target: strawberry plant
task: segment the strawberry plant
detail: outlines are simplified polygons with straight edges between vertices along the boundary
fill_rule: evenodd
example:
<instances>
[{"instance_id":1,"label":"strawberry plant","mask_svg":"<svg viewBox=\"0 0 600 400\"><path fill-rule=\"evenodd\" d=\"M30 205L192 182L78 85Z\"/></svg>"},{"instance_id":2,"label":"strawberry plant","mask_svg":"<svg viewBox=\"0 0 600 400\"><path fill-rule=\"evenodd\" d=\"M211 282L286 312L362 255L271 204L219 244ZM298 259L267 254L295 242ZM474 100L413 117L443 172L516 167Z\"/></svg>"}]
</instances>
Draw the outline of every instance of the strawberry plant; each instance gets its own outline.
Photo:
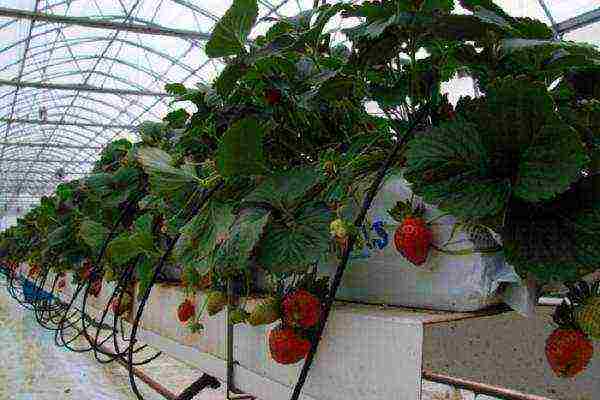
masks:
<instances>
[{"instance_id":1,"label":"strawberry plant","mask_svg":"<svg viewBox=\"0 0 600 400\"><path fill-rule=\"evenodd\" d=\"M229 306L231 322L261 325L282 322L268 337L272 358L283 364L298 362L308 354L311 340L317 340L321 320L327 317L328 278L317 279L313 266L332 254L345 255L370 227L380 236L372 243L382 249L390 240L380 221L352 224L361 214L365 187L376 181L391 149L400 147L388 169L403 172L416 196L458 218L461 226L477 226L500 237L507 260L523 278L533 276L539 283L575 281L600 266L600 124L600 52L589 46L552 40L552 30L537 20L511 17L492 1L459 0L471 14L453 14L454 1L390 0L327 4L293 17L273 17L269 28L263 35L252 35L258 16L257 0L236 0L215 27L205 49L208 57L226 59L224 69L210 86L170 83L164 89L174 97L173 108L162 121L141 123L139 143L120 140L107 144L88 177L59 185L54 196L44 197L39 205L2 234L0 253L8 262L26 261L57 272L72 271L96 293L102 286L97 271L107 280L117 280L131 270L143 294L157 275L162 279L180 279L190 299L198 289L208 293L201 311L188 299L177 308L177 318L196 331L202 328L195 318L205 311L212 316ZM401 225L393 235L395 249L416 266L425 264L434 239L421 208L399 204L391 213ZM591 356L585 335L570 326L553 335L546 350L551 364L563 376L582 370ZM458 73L474 78L481 96L463 97L453 105L441 87ZM359 18L360 23L343 31L351 45L334 43L327 23L336 17ZM586 306L577 312L579 323L590 336L596 335L595 315ZM264 300L247 313L246 296L259 294ZM366 104L376 104L381 113L368 112ZM192 102L194 110L178 108L181 102Z\"/></svg>"}]
</instances>

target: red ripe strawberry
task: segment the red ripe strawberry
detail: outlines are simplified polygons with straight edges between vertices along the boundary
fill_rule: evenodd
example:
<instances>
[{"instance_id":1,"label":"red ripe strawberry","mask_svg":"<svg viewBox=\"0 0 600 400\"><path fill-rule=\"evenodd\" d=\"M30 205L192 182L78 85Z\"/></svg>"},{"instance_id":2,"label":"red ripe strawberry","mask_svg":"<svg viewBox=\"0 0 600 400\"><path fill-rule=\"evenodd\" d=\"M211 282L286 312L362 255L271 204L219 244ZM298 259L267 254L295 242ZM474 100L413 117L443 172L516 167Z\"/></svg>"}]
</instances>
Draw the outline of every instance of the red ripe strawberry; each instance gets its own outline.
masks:
<instances>
[{"instance_id":1,"label":"red ripe strawberry","mask_svg":"<svg viewBox=\"0 0 600 400\"><path fill-rule=\"evenodd\" d=\"M40 269L39 265L35 264L30 266L28 273L28 277L32 278L36 277L39 274L40 270Z\"/></svg>"},{"instance_id":2,"label":"red ripe strawberry","mask_svg":"<svg viewBox=\"0 0 600 400\"><path fill-rule=\"evenodd\" d=\"M400 226L396 231L394 237L394 242L397 250L412 263L416 265L421 265L426 262L433 239L431 232L423 219L419 217L409 216L404 219Z\"/></svg>"},{"instance_id":3,"label":"red ripe strawberry","mask_svg":"<svg viewBox=\"0 0 600 400\"><path fill-rule=\"evenodd\" d=\"M201 290L207 290L210 288L211 284L211 278L210 273L206 273L200 280L200 282L198 288Z\"/></svg>"},{"instance_id":4,"label":"red ripe strawberry","mask_svg":"<svg viewBox=\"0 0 600 400\"><path fill-rule=\"evenodd\" d=\"M90 262L86 260L86 262L84 262L83 269L81 275L81 279L84 280L84 281L89 279L92 273L92 267L91 262Z\"/></svg>"},{"instance_id":5,"label":"red ripe strawberry","mask_svg":"<svg viewBox=\"0 0 600 400\"><path fill-rule=\"evenodd\" d=\"M66 286L66 278L65 276L61 276L58 281L56 287L57 287L57 291L62 292Z\"/></svg>"},{"instance_id":6,"label":"red ripe strawberry","mask_svg":"<svg viewBox=\"0 0 600 400\"><path fill-rule=\"evenodd\" d=\"M572 328L556 328L548 338L546 342L545 349L546 357L551 368L557 376L566 378L573 377L585 370L591 359L593 354L593 346L591 342L584 333L579 330Z\"/></svg>"},{"instance_id":7,"label":"red ripe strawberry","mask_svg":"<svg viewBox=\"0 0 600 400\"><path fill-rule=\"evenodd\" d=\"M282 96L281 92L277 89L273 88L270 88L265 90L265 94L266 100L269 105L274 105L278 104L281 100Z\"/></svg>"},{"instance_id":8,"label":"red ripe strawberry","mask_svg":"<svg viewBox=\"0 0 600 400\"><path fill-rule=\"evenodd\" d=\"M92 283L89 290L89 294L95 297L98 297L101 291L102 287L102 279L98 279L93 282Z\"/></svg>"},{"instance_id":9,"label":"red ripe strawberry","mask_svg":"<svg viewBox=\"0 0 600 400\"><path fill-rule=\"evenodd\" d=\"M293 292L285 297L282 304L284 318L284 322L289 326L305 328L311 328L317 324L321 315L321 303L319 299L307 291L301 289Z\"/></svg>"},{"instance_id":10,"label":"red ripe strawberry","mask_svg":"<svg viewBox=\"0 0 600 400\"><path fill-rule=\"evenodd\" d=\"M195 315L195 305L188 299L187 299L179 305L177 313L178 314L178 318L180 322L185 323L191 318Z\"/></svg>"},{"instance_id":11,"label":"red ripe strawberry","mask_svg":"<svg viewBox=\"0 0 600 400\"><path fill-rule=\"evenodd\" d=\"M293 329L280 326L269 332L268 339L271 357L278 363L286 365L296 363L305 358L309 351L312 344L307 339L300 337Z\"/></svg>"}]
</instances>

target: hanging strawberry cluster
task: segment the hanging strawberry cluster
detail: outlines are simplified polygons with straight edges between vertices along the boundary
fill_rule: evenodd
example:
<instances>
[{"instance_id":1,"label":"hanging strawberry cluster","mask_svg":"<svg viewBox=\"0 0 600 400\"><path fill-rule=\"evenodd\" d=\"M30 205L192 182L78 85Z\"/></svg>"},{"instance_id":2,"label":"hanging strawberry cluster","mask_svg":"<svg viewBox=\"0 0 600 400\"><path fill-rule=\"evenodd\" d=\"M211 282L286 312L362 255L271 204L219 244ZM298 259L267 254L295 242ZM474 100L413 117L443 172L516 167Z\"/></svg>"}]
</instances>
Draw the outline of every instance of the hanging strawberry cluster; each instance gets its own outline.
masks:
<instances>
[{"instance_id":1,"label":"hanging strawberry cluster","mask_svg":"<svg viewBox=\"0 0 600 400\"><path fill-rule=\"evenodd\" d=\"M273 18L266 33L249 40L259 17L257 0L235 0L213 31L205 49L208 57L226 59L226 66L211 86L188 87L174 83L165 88L179 102L191 102L196 110L174 109L159 123L142 123L139 143L117 140L106 147L89 177L64 184L1 236L0 253L6 262L25 262L58 272L75 271L75 280L93 281L89 293L99 295L103 278L112 282L132 270L143 294L170 241L181 233L159 276L161 280L183 281L187 295L173 315L195 331L203 329L198 320L206 310L211 316L228 307L231 323L269 324L281 320L280 326L268 333L271 352L276 362L291 363L303 359L320 316L326 282L318 279L310 268L333 251L341 252L362 228L351 225L361 207L361 187L372 180L389 152L421 109L428 111L412 139L393 162L392 169L404 171L414 193L465 222L487 227L501 237L507 259L523 277L533 275L541 282L575 280L600 266L600 68L600 55L595 48L548 40L553 32L539 21L511 17L490 1L460 0L471 15L452 14L454 1L391 0L321 6L290 18ZM393 238L397 250L414 265L425 265L434 240L420 208L400 204L391 213L401 223ZM482 96L461 99L455 108L441 92L441 85L459 73L475 79ZM331 20L337 16L361 19L358 25L343 31L353 47L334 43L335 35L326 29ZM268 298L252 311L246 311L246 297L259 294ZM112 227L115 231L100 265L93 265ZM376 102L382 112L376 117L365 110L365 102ZM206 291L205 303L196 310L195 292ZM115 303L112 312L121 314L121 304ZM191 215L192 206L202 204L197 214Z\"/></svg>"},{"instance_id":2,"label":"hanging strawberry cluster","mask_svg":"<svg viewBox=\"0 0 600 400\"><path fill-rule=\"evenodd\" d=\"M552 319L558 326L547 339L545 349L547 360L551 368L558 377L571 378L580 374L588 367L593 355L593 345L592 340L596 341L600 340L600 280L596 280L593 284L583 281L568 285L569 289L567 296L568 302L564 300L556 309Z\"/></svg>"}]
</instances>

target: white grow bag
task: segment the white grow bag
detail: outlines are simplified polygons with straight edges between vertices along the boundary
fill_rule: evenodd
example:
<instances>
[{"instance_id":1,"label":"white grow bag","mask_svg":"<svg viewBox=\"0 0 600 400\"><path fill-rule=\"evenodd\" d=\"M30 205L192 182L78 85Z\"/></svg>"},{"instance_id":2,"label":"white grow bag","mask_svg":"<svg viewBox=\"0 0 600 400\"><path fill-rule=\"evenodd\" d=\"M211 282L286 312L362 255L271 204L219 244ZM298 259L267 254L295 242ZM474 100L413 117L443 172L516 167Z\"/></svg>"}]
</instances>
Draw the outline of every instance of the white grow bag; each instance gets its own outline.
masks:
<instances>
[{"instance_id":1,"label":"white grow bag","mask_svg":"<svg viewBox=\"0 0 600 400\"><path fill-rule=\"evenodd\" d=\"M494 242L491 234L486 238L472 239L470 235L460 229L452 234L457 221L453 216L446 215L434 206L425 204L425 221L430 222L434 245L442 251L432 249L426 263L416 267L398 252L394 244L394 234L399 225L387 212L399 201L410 201L412 193L406 180L400 175L390 175L382 185L367 215L366 231L363 235L369 245L353 251L337 295L337 299L377 304L383 304L451 311L474 311L504 301L520 312L527 313L533 308L535 299L530 289L526 287L510 265L506 264L501 250L490 250ZM319 265L320 272L332 276L339 261L333 255ZM420 198L414 196L414 204L423 204Z\"/></svg>"}]
</instances>

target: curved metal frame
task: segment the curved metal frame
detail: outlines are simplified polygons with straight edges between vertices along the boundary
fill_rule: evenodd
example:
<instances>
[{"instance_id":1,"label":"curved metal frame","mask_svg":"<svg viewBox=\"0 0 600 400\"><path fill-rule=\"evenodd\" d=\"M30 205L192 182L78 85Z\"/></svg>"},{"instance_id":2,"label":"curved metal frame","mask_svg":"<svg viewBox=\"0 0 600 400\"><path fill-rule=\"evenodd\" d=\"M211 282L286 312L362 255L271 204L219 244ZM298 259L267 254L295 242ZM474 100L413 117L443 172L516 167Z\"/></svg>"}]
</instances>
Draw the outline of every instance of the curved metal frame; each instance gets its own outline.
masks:
<instances>
[{"instance_id":1,"label":"curved metal frame","mask_svg":"<svg viewBox=\"0 0 600 400\"><path fill-rule=\"evenodd\" d=\"M0 53L10 52L22 46L26 49L9 63L2 66L0 72L19 71L18 81L36 78L41 74L43 80L59 80L82 75L86 80L96 77L102 82L111 81L120 86L142 90L169 81L168 74L175 66L189 74L183 81L187 80L215 60L206 59L198 68L180 60L195 48L200 49L199 38L179 37L190 46L182 56L174 57L165 51L129 37L118 37L118 25L123 22L149 27L154 34L170 34L167 28L155 22L156 13L146 18L132 13L139 0L129 11L121 4L123 15L104 14L99 10L99 15L88 15L85 19L107 23L106 34L69 38L62 31L78 21L65 21L66 25L57 27L50 19L36 21L34 15L27 16L15 14L15 19L0 25L0 29L9 27L20 18L31 18L29 34L2 47ZM14 101L0 105L10 117L43 106L49 111L65 110L60 115L62 122L66 116L74 117L78 120L102 119L112 121L138 121L141 115L148 113L157 118L162 117L151 113L160 102L166 103L166 99L144 102L132 95L118 95L122 103L108 103L83 94L80 89L70 96L57 96L51 90L48 96L39 96L40 90L22 90L17 86L14 91L7 92L8 97L12 96ZM72 141L84 145L90 143L101 144L113 139L116 135L101 129L96 130L88 127L69 128L62 126L49 129L42 129L51 140L72 135ZM40 148L38 152L24 149L10 149L2 143L2 159L9 158L12 153L29 154L37 158L50 152L62 158L66 155L65 165L81 156L92 157L94 152L87 152ZM165 61L166 72L162 73L118 56L128 48L138 48L146 55L156 56ZM188 10L193 14L217 23L219 16L186 0L170 0L173 4ZM9 123L11 139L24 140L39 132L39 128L34 127L22 128ZM291 0L274 1L258 0L267 15L283 16L278 11ZM86 46L92 43L104 46L102 54L81 54L78 46ZM46 12L51 14L56 5L66 4L68 9L71 3L64 1L42 7L38 0L35 12ZM148 77L148 83L143 85L129 79L128 70ZM31 175L40 175L33 163L29 163L21 179L25 180ZM122 65L118 72L113 69L97 70L100 62L106 60L111 66ZM101 103L103 111L93 110L89 102ZM78 64L83 61L93 61L93 66L84 69ZM120 47L116 53L110 55L106 52L112 47ZM83 111L75 116L71 109ZM166 5L158 3L157 11ZM61 54L58 58L51 57L57 52ZM60 66L65 64L67 69L60 70ZM10 177L10 173L4 173L4 178ZM140 108L132 113L131 107ZM0 171L10 171L5 166ZM114 25L114 34L109 31ZM6 129L5 138L9 135Z\"/></svg>"},{"instance_id":2,"label":"curved metal frame","mask_svg":"<svg viewBox=\"0 0 600 400\"><path fill-rule=\"evenodd\" d=\"M52 28L53 23L38 23L34 32L35 18L32 18L28 36L0 48L2 54L25 45L23 56L0 68L0 73L18 68L17 83L32 76L41 76L41 80L69 78L82 75L85 85L90 79L99 77L103 85L110 80L125 87L143 90L160 83L168 82L168 72L176 66L189 73L184 81L213 61L209 59L196 69L160 50L130 40L119 38L117 29L110 35L66 39L63 31L64 27ZM128 366L131 388L139 399L143 399L136 385L134 366L152 362L161 352L136 361L133 357L147 346L136 347L138 329L146 303L165 263L177 240L177 236L170 240L167 249L154 269L150 284L142 295L133 320L129 337L125 336L122 317L114 314L112 326L107 328L104 324L114 300L120 301L130 285L137 260L122 272L109 300L105 305L99 322L90 320L86 311L91 285L89 281L79 284L68 304L35 296L33 301L26 302L18 279L14 274L7 274L7 287L10 294L23 306L34 311L37 322L45 328L55 332L55 343L76 352L93 351L96 359L101 363L122 362ZM40 90L22 91L18 85L13 91L7 93L14 101L0 105L0 110L9 111L10 119L27 109L43 105L49 114L58 116L61 123L68 119L93 122L124 120L133 123L165 99L161 98L144 104L132 95L116 95L124 104L116 104L85 95L82 89L77 89L74 94L61 96L48 89L48 98L39 97ZM10 131L10 140L30 137L35 133L48 131L49 140L60 139L84 145L91 143L101 144L111 139L104 129L54 127L50 129L16 128L9 121L4 134L6 140ZM351 238L336 272L316 338L293 391L292 400L299 397L315 354L353 243ZM114 43L137 48L168 61L167 71L163 74L119 57L121 47L113 57L106 54ZM398 144L393 150L364 201L363 207L355 223L360 226L393 155L398 151ZM94 18L105 21L132 21L159 28L153 21L132 16L133 11L141 0L137 1L130 10L124 10L126 15L101 15ZM1 163L14 154L33 156L39 160L46 147L39 150L2 145ZM95 152L69 149L53 148L51 153L64 164L72 162L79 154L91 158ZM75 55L73 50L81 45L106 42L103 52L97 55ZM218 17L186 0L170 0L174 3L217 22ZM23 182L33 174L52 177L52 172L37 167L31 162L23 162L24 169ZM94 265L92 276L101 279L101 261L107 245L119 222L111 230ZM49 270L44 269L34 280L35 291L42 291L48 282ZM267 0L258 0L273 14L280 16L278 10L291 0L283 0L276 6ZM112 66L119 65L125 66L122 76L109 68L107 72L96 69L103 60ZM143 85L130 79L127 73L129 69L148 77L149 84ZM218 186L203 193L190 215L194 216ZM559 37L560 33L544 0L539 0ZM30 47L31 40L53 34L57 37ZM27 188L21 183L13 193L12 202L16 201ZM100 104L114 111L114 115L94 108L86 102ZM184 57L195 47L199 47L196 39L180 38L191 44ZM56 50L66 49L71 56L52 57ZM93 60L93 67L86 69L80 68L79 62ZM50 294L55 295L59 276L55 276L51 286ZM13 173L6 167L0 170L5 179ZM79 338L85 339L84 347L75 347L74 343ZM103 346L112 338L114 351L108 350ZM136 115L129 109L135 105L144 111ZM82 294L82 306L75 308L75 300ZM59 71L57 67L65 64L73 69ZM10 26L14 20L0 25L0 29ZM119 343L118 333L126 344L123 348ZM600 9L592 12L600 19ZM43 8L50 11L57 4ZM228 360L228 369L232 366L232 360ZM102 336L103 331L108 331L108 336ZM79 165L75 170L84 171Z\"/></svg>"}]
</instances>

